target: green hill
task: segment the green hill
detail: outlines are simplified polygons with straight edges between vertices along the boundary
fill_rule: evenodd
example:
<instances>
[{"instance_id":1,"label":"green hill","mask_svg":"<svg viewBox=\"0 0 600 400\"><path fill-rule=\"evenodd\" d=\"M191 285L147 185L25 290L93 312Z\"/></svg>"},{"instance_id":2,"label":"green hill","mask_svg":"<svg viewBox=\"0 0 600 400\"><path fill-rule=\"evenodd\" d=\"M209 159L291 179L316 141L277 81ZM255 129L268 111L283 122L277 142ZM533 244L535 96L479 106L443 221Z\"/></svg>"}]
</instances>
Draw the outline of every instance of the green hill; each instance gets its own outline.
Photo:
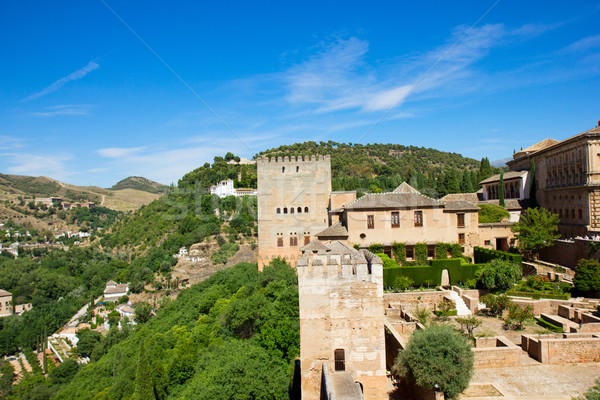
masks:
<instances>
[{"instance_id":1,"label":"green hill","mask_svg":"<svg viewBox=\"0 0 600 400\"><path fill-rule=\"evenodd\" d=\"M255 155L255 159L259 157L330 155L332 171L332 190L351 190L376 192L392 190L404 181L426 194L439 198L449 193L472 192L479 189L479 183L497 170L491 167L486 159L479 161L454 153L445 152L434 149L396 144L360 144L328 142L317 143L313 141L281 146L263 151ZM256 165L243 165L229 164L227 157L215 157L212 165L208 163L183 176L179 181L179 187L199 186L206 189L223 179L233 179L236 187L256 187Z\"/></svg>"},{"instance_id":2,"label":"green hill","mask_svg":"<svg viewBox=\"0 0 600 400\"><path fill-rule=\"evenodd\" d=\"M165 185L153 181L143 177L135 176L130 176L120 181L108 189L111 190L134 189L155 194L162 194L166 193L169 187Z\"/></svg>"}]
</instances>

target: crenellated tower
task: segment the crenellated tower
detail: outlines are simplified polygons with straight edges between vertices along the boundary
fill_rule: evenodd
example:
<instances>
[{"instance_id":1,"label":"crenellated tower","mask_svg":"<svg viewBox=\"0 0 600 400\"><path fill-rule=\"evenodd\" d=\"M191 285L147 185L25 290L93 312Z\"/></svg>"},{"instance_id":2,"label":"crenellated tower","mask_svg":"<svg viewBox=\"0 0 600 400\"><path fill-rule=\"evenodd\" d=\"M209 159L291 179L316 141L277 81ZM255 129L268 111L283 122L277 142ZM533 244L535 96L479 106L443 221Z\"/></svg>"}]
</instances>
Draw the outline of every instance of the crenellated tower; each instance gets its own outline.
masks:
<instances>
[{"instance_id":1,"label":"crenellated tower","mask_svg":"<svg viewBox=\"0 0 600 400\"><path fill-rule=\"evenodd\" d=\"M362 389L366 400L387 399L386 382L383 288L383 264L380 258L366 250L358 251L338 241L327 245L315 240L302 249L304 253L297 263L299 294L302 399L319 399L323 384L323 376L330 376L334 379L343 378L350 382L357 382ZM327 374L322 369L324 364L328 366Z\"/></svg>"},{"instance_id":2,"label":"crenellated tower","mask_svg":"<svg viewBox=\"0 0 600 400\"><path fill-rule=\"evenodd\" d=\"M331 191L331 167L329 155L319 156L307 157L262 157L257 160L258 194L258 262L261 269L277 256L285 259L294 267L301 254L299 248L310 242L314 235L328 227L328 208Z\"/></svg>"}]
</instances>

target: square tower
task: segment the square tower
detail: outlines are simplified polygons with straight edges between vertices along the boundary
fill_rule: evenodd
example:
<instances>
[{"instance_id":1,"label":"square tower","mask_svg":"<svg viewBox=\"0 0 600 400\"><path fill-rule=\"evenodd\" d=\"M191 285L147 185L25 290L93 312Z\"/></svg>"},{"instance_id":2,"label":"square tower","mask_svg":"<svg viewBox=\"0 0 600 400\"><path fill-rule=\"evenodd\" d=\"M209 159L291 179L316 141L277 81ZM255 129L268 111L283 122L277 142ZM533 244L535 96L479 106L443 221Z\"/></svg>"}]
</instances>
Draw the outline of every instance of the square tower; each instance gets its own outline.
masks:
<instances>
[{"instance_id":1,"label":"square tower","mask_svg":"<svg viewBox=\"0 0 600 400\"><path fill-rule=\"evenodd\" d=\"M358 251L338 241L327 245L315 240L303 248L304 254L297 263L300 318L300 347L302 398L306 400L318 400L324 387L332 386L332 391L337 392L336 383L344 374L351 382L358 382L362 388L365 400L379 400L388 399L386 387L386 359L384 325L383 276L383 264L380 258L366 250ZM323 376L331 377L333 385L324 382ZM325 362L328 367L327 371L322 370Z\"/></svg>"},{"instance_id":2,"label":"square tower","mask_svg":"<svg viewBox=\"0 0 600 400\"><path fill-rule=\"evenodd\" d=\"M309 158L290 156L273 158L264 157L257 159L258 209L258 264L260 269L276 257L284 258L290 265L294 266L301 255L299 248L309 243L315 234L328 227L328 209L331 190L331 167L329 155L313 156Z\"/></svg>"}]
</instances>

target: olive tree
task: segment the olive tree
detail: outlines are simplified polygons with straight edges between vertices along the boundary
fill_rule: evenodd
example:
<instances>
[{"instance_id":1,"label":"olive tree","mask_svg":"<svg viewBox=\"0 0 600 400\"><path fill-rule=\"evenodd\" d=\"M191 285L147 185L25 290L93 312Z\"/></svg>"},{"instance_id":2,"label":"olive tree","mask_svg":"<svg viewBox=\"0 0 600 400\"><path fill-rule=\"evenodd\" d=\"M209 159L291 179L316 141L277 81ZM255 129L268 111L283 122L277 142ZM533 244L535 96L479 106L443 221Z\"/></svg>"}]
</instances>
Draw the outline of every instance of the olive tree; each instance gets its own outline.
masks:
<instances>
[{"instance_id":1,"label":"olive tree","mask_svg":"<svg viewBox=\"0 0 600 400\"><path fill-rule=\"evenodd\" d=\"M427 389L433 389L436 384L448 399L456 398L468 385L473 373L474 358L469 341L450 327L446 325L434 325L426 329L415 331L404 350L400 351L393 367L394 373L404 377L410 382Z\"/></svg>"}]
</instances>

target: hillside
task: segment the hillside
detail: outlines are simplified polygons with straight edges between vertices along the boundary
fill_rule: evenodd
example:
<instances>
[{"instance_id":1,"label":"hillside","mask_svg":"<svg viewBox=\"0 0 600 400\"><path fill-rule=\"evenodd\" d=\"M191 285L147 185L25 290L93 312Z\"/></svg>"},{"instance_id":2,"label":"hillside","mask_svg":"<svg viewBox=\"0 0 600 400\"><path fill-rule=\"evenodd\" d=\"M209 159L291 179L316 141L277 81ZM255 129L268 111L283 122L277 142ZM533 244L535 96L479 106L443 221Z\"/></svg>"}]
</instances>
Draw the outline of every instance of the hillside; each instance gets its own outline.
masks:
<instances>
[{"instance_id":1,"label":"hillside","mask_svg":"<svg viewBox=\"0 0 600 400\"><path fill-rule=\"evenodd\" d=\"M449 193L470 192L478 190L480 181L488 177L496 171L486 159L479 161L454 153L445 152L434 149L396 144L347 144L330 142L307 142L281 146L258 153L255 158L263 156L292 156L331 155L332 185L333 190L356 190L360 192L379 192L392 190L405 180L422 192L434 197L441 197ZM235 165L227 162L235 156L230 153L224 157L215 157L212 165L208 163L187 174L179 180L179 187L190 187L197 185L205 189L224 179L233 179L236 187L256 187L256 165Z\"/></svg>"},{"instance_id":2,"label":"hillside","mask_svg":"<svg viewBox=\"0 0 600 400\"><path fill-rule=\"evenodd\" d=\"M0 200L6 200L15 201L21 198L28 199L50 197L58 197L69 202L92 202L99 206L104 206L116 211L132 211L160 197L163 185L147 180L146 186L147 190L132 188L121 188L114 190L109 190L94 186L78 186L64 183L45 176L37 177L0 174Z\"/></svg>"},{"instance_id":3,"label":"hillside","mask_svg":"<svg viewBox=\"0 0 600 400\"><path fill-rule=\"evenodd\" d=\"M109 190L116 191L126 189L130 189L156 194L162 194L166 193L169 187L165 185L153 181L143 177L135 176L130 176L120 181L116 184L112 186Z\"/></svg>"}]
</instances>

